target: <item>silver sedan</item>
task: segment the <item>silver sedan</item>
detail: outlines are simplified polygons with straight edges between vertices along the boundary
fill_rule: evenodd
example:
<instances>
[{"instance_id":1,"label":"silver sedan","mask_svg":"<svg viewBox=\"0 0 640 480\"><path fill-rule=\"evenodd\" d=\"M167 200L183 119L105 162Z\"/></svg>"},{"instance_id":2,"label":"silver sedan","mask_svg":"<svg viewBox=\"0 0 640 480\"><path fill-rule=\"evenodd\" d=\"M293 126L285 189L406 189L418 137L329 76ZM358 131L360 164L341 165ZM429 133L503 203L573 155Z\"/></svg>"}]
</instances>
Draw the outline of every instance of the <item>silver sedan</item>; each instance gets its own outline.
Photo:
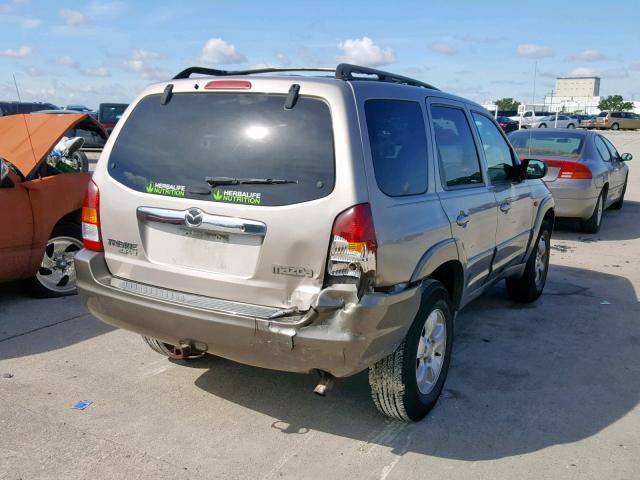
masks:
<instances>
[{"instance_id":1,"label":"silver sedan","mask_svg":"<svg viewBox=\"0 0 640 480\"><path fill-rule=\"evenodd\" d=\"M622 208L628 177L628 166L624 163L632 159L632 155L628 153L620 154L608 139L594 131L589 131L570 129L528 129L510 133L508 137L521 158L533 158L542 160L547 164L548 170L547 174L543 179L553 195L556 203L556 216L563 217L580 218L582 230L587 233L597 233L600 228L603 211L610 207L616 209Z\"/></svg>"}]
</instances>

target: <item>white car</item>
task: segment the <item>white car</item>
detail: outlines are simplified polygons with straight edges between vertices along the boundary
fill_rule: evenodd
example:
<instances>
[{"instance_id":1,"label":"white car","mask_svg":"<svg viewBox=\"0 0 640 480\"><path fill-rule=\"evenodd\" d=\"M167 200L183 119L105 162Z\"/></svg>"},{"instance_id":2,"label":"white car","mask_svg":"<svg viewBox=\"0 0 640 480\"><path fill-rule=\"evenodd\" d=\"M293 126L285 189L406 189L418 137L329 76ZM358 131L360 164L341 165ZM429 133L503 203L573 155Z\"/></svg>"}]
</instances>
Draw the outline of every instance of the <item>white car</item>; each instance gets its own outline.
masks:
<instances>
[{"instance_id":1,"label":"white car","mask_svg":"<svg viewBox=\"0 0 640 480\"><path fill-rule=\"evenodd\" d=\"M556 124L556 115L550 115L542 118L528 125L528 128L576 128L577 121L569 116L563 115L558 115Z\"/></svg>"}]
</instances>

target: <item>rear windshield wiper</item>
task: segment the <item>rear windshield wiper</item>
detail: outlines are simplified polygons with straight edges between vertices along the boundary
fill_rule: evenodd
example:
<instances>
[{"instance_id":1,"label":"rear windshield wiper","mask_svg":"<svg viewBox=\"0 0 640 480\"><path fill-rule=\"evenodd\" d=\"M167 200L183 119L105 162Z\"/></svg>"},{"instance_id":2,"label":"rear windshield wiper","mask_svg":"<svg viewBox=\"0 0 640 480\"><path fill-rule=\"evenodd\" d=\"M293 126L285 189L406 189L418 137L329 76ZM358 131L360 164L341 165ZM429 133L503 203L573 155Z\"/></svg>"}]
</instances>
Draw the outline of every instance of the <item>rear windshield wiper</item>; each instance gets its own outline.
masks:
<instances>
[{"instance_id":1,"label":"rear windshield wiper","mask_svg":"<svg viewBox=\"0 0 640 480\"><path fill-rule=\"evenodd\" d=\"M259 184L289 184L293 183L297 184L298 180L277 179L265 178L245 178L223 177L206 177L205 181L213 187L217 186L230 185Z\"/></svg>"}]
</instances>

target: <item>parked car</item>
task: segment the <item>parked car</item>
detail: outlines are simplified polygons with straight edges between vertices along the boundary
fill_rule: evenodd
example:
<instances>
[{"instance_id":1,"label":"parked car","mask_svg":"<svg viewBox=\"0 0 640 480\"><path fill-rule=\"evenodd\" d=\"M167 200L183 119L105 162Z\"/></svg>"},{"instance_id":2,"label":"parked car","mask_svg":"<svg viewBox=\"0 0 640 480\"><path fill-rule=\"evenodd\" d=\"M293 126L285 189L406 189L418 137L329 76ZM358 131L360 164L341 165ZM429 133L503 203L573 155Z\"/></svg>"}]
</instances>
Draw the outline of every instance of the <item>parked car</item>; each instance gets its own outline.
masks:
<instances>
[{"instance_id":1,"label":"parked car","mask_svg":"<svg viewBox=\"0 0 640 480\"><path fill-rule=\"evenodd\" d=\"M90 178L88 173L74 172L69 158L65 158L64 154L53 156L52 152L65 133L75 128L88 117L84 114L66 115L18 115L0 118L0 224L0 282L24 279L31 292L37 296L48 297L68 295L76 292L75 279L74 256L82 247L80 214L84 195ZM76 145L82 141L77 139L70 145Z\"/></svg>"},{"instance_id":2,"label":"parked car","mask_svg":"<svg viewBox=\"0 0 640 480\"><path fill-rule=\"evenodd\" d=\"M594 115L584 115L586 116L581 116L580 122L578 126L580 128L584 128L588 129L595 128L595 124L596 116Z\"/></svg>"},{"instance_id":3,"label":"parked car","mask_svg":"<svg viewBox=\"0 0 640 480\"><path fill-rule=\"evenodd\" d=\"M529 124L527 128L564 128L575 129L577 120L573 119L568 116L564 115L558 115L557 119L555 114L550 116L544 117L536 121Z\"/></svg>"},{"instance_id":4,"label":"parked car","mask_svg":"<svg viewBox=\"0 0 640 480\"><path fill-rule=\"evenodd\" d=\"M526 110L522 115L522 120L519 115L510 116L511 119L522 123L522 128L527 128L533 123L539 120L544 117L552 115L552 113L547 111L540 111Z\"/></svg>"},{"instance_id":5,"label":"parked car","mask_svg":"<svg viewBox=\"0 0 640 480\"><path fill-rule=\"evenodd\" d=\"M116 124L128 106L128 104L120 103L100 103L98 111L98 121L100 122L107 132L111 133L110 132Z\"/></svg>"},{"instance_id":6,"label":"parked car","mask_svg":"<svg viewBox=\"0 0 640 480\"><path fill-rule=\"evenodd\" d=\"M145 89L102 154L89 187L83 211L84 249L76 257L78 286L91 313L103 321L141 334L155 351L180 359L207 352L251 365L294 372L321 372L317 393L324 393L334 377L350 376L368 368L373 400L382 413L405 420L419 420L433 407L443 387L451 356L454 314L492 284L506 278L509 295L519 302L535 301L545 286L554 216L554 199L541 180L547 168L540 160L520 161L499 126L483 107L416 80L368 68L342 64L335 69L335 78L292 75L260 76L199 68L188 68L169 81ZM192 72L211 76L190 78Z\"/></svg>"},{"instance_id":7,"label":"parked car","mask_svg":"<svg viewBox=\"0 0 640 480\"><path fill-rule=\"evenodd\" d=\"M67 105L65 109L69 111L75 111L83 113L88 113L93 111L84 105L74 104L70 104L72 105Z\"/></svg>"},{"instance_id":8,"label":"parked car","mask_svg":"<svg viewBox=\"0 0 640 480\"><path fill-rule=\"evenodd\" d=\"M510 133L509 139L521 158L536 158L544 160L548 167L547 175L543 179L555 198L557 217L580 218L582 231L589 233L597 233L600 229L603 211L610 207L616 209L622 208L627 185L628 168L625 162L633 158L628 152L621 155L607 138L593 131L577 130L556 130L547 131L541 130Z\"/></svg>"},{"instance_id":9,"label":"parked car","mask_svg":"<svg viewBox=\"0 0 640 480\"><path fill-rule=\"evenodd\" d=\"M602 111L596 118L595 127L599 129L609 129L613 130L626 129L640 129L640 115L629 112L614 112Z\"/></svg>"},{"instance_id":10,"label":"parked car","mask_svg":"<svg viewBox=\"0 0 640 480\"><path fill-rule=\"evenodd\" d=\"M34 102L0 102L0 117L4 116L27 113L42 110L56 110L60 108L50 103Z\"/></svg>"},{"instance_id":11,"label":"parked car","mask_svg":"<svg viewBox=\"0 0 640 480\"><path fill-rule=\"evenodd\" d=\"M519 122L513 120L508 117L502 116L497 116L496 120L505 133L508 133L519 129Z\"/></svg>"},{"instance_id":12,"label":"parked car","mask_svg":"<svg viewBox=\"0 0 640 480\"><path fill-rule=\"evenodd\" d=\"M65 137L71 138L80 137L84 140L82 147L72 155L80 170L85 172L89 171L89 162L96 161L105 145L108 137L108 135L104 128L88 113L87 117L80 121L76 126L65 133ZM53 115L77 115L78 112L70 110L45 110L32 113L36 115L44 114Z\"/></svg>"}]
</instances>

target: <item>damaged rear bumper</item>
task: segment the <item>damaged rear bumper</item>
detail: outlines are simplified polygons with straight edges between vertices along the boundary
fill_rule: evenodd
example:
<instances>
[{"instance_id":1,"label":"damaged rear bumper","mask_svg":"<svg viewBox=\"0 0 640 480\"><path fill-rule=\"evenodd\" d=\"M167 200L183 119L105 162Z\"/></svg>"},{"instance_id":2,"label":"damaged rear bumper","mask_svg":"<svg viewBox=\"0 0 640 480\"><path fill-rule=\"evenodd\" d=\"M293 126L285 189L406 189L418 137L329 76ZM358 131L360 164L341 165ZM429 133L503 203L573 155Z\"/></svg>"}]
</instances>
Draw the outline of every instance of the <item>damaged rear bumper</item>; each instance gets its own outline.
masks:
<instances>
[{"instance_id":1,"label":"damaged rear bumper","mask_svg":"<svg viewBox=\"0 0 640 480\"><path fill-rule=\"evenodd\" d=\"M81 250L75 257L78 289L91 313L99 319L109 324L155 338L170 344L194 343L205 346L209 353L249 365L291 372L308 372L315 369L323 370L339 377L353 375L393 352L402 341L420 305L421 286L406 288L394 293L366 293L359 301L352 285L337 285L321 291L308 311L298 315L271 319L245 314L234 314L212 309L210 305L188 305L173 294L159 295L160 289L152 287L153 295L131 289L118 288L118 280L110 274L102 253Z\"/></svg>"}]
</instances>

